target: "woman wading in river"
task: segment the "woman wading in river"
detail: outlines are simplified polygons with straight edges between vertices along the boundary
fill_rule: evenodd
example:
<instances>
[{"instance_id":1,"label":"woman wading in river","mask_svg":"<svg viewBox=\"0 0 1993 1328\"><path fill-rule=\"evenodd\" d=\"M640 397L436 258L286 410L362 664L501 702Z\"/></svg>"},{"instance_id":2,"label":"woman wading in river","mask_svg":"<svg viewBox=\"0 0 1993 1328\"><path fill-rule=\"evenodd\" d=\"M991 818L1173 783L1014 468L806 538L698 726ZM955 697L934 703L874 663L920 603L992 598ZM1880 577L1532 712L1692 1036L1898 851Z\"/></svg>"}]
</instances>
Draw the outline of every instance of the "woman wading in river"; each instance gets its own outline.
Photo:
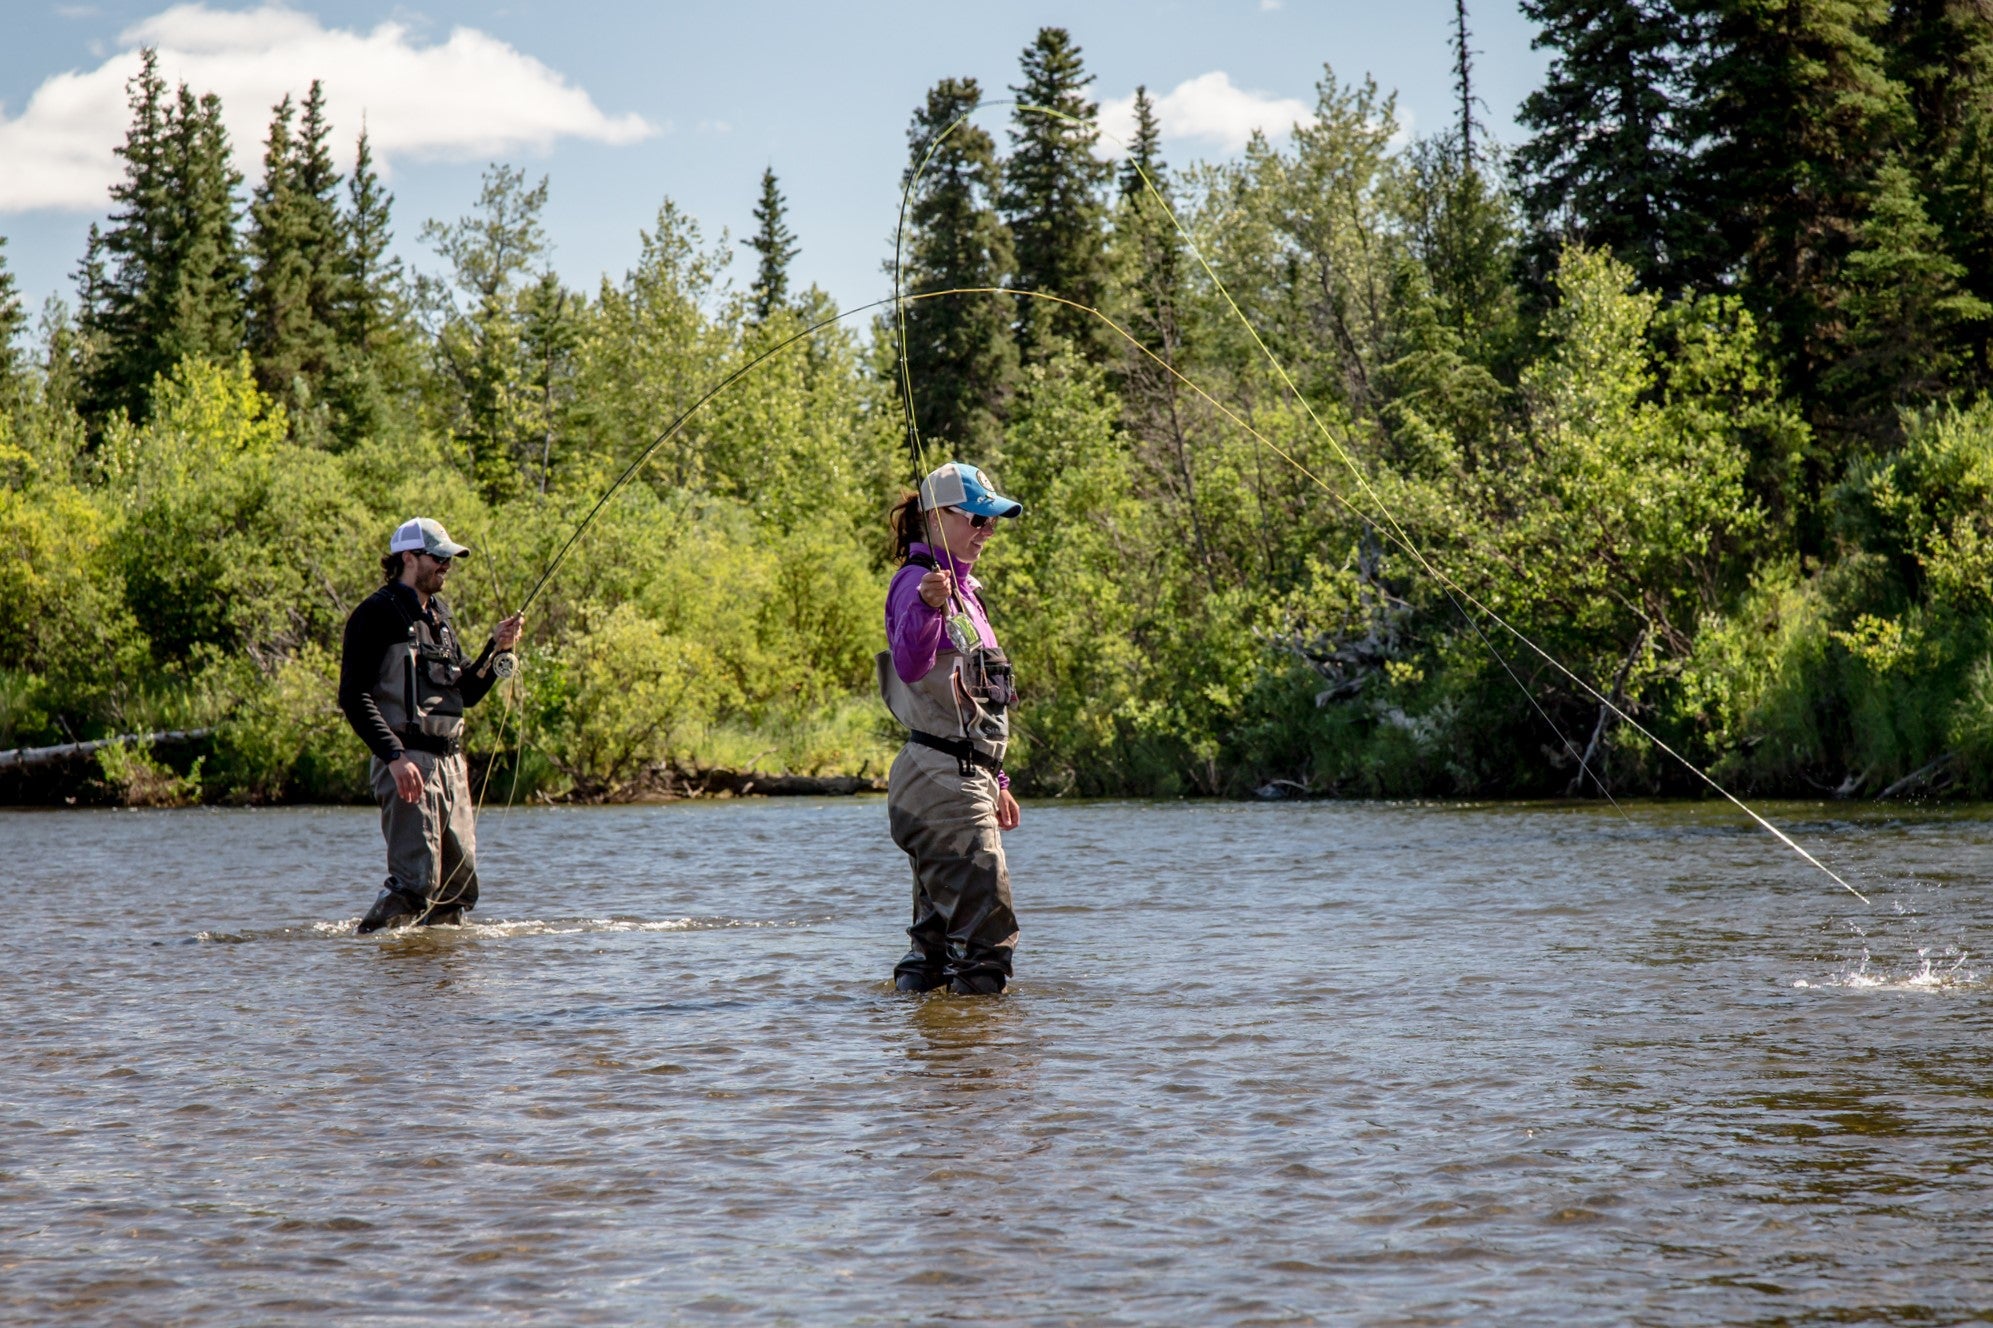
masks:
<instances>
[{"instance_id":1,"label":"woman wading in river","mask_svg":"<svg viewBox=\"0 0 1993 1328\"><path fill-rule=\"evenodd\" d=\"M1016 828L1021 815L1002 767L1008 736L1008 710L1016 700L1011 671L980 602L972 567L999 519L1018 517L1022 505L999 494L982 470L953 461L932 472L894 508L889 521L901 566L889 584L885 615L889 649L876 658L880 690L890 710L910 733L889 774L888 807L892 838L911 858L914 876L911 948L894 970L897 990L918 993L946 985L955 994L999 994L1011 973L1017 930L1000 832Z\"/></svg>"}]
</instances>

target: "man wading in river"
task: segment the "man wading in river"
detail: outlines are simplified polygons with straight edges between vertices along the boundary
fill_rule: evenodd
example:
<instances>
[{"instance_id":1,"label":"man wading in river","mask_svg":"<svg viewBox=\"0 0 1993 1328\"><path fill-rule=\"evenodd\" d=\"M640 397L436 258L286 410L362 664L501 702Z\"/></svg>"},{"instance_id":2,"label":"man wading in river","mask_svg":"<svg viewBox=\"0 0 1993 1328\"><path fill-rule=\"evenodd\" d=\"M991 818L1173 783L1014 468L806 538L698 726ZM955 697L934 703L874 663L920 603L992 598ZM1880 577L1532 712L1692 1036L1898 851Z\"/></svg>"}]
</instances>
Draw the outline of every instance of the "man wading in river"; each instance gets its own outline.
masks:
<instances>
[{"instance_id":1,"label":"man wading in river","mask_svg":"<svg viewBox=\"0 0 1993 1328\"><path fill-rule=\"evenodd\" d=\"M356 608L345 626L338 699L351 726L373 753L370 781L381 810L389 873L381 893L357 928L363 934L387 927L459 922L478 900L472 798L462 744L465 708L480 701L495 684L494 657L517 644L523 619L518 613L502 621L476 661L467 665L440 590L454 561L471 551L451 541L439 522L419 517L397 527L383 561L384 584Z\"/></svg>"}]
</instances>

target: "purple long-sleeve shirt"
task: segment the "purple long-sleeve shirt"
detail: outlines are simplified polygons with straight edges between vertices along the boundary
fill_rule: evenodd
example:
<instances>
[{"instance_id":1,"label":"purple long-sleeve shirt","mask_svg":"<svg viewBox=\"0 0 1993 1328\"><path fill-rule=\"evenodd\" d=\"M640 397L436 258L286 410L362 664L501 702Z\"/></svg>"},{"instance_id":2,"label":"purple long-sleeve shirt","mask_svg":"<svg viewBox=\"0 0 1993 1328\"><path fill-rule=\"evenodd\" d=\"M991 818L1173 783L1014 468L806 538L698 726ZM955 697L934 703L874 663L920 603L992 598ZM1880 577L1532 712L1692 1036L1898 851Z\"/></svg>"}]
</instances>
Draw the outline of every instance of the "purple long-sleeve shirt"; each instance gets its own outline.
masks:
<instances>
[{"instance_id":1,"label":"purple long-sleeve shirt","mask_svg":"<svg viewBox=\"0 0 1993 1328\"><path fill-rule=\"evenodd\" d=\"M919 585L929 569L911 561L896 572L889 586L885 611L885 626L894 667L902 681L912 683L925 676L934 666L940 652L955 649L944 631L948 610L932 608L919 594ZM977 593L981 587L970 572L972 564L965 566L951 555L916 541L909 552L933 559L940 568L954 571L961 600L985 647L995 648L998 644ZM998 775L999 786L1009 788L1008 776Z\"/></svg>"}]
</instances>

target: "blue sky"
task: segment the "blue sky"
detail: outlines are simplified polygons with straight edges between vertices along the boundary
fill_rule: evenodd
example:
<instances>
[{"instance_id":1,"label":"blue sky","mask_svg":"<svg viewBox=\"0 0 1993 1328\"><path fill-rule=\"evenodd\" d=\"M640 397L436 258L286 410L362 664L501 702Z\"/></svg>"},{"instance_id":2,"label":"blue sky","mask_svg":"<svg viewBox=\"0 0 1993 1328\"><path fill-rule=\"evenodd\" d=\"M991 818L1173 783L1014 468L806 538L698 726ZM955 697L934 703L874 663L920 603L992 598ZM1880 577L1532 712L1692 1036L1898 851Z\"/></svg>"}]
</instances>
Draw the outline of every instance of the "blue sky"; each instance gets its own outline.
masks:
<instances>
[{"instance_id":1,"label":"blue sky","mask_svg":"<svg viewBox=\"0 0 1993 1328\"><path fill-rule=\"evenodd\" d=\"M68 297L87 226L103 214L102 192L124 124L121 87L141 42L161 46L167 76L221 92L230 111L239 166L254 179L270 105L284 88L325 77L337 139L348 143L362 111L390 171L399 252L420 269L437 266L416 237L423 219L461 216L475 200L481 169L496 158L552 178L547 223L563 278L591 292L602 274L621 275L666 195L717 233L748 234L762 168L776 169L802 249L793 273L850 306L881 295L910 113L938 78L972 75L996 98L1018 79L1018 54L1042 24L1065 25L1082 47L1097 99L1111 110L1142 82L1163 102L1166 157L1173 163L1230 156L1250 123L1278 129L1312 98L1325 62L1347 79L1369 73L1394 90L1413 130L1436 130L1451 121L1450 0L1200 0L924 5L874 0L736 0L728 5L529 0L519 3L168 4L82 1L45 6L0 44L0 221L8 262L32 306L53 292ZM1499 139L1515 141L1514 111L1545 65L1513 0L1475 0L1469 7L1485 121Z\"/></svg>"}]
</instances>

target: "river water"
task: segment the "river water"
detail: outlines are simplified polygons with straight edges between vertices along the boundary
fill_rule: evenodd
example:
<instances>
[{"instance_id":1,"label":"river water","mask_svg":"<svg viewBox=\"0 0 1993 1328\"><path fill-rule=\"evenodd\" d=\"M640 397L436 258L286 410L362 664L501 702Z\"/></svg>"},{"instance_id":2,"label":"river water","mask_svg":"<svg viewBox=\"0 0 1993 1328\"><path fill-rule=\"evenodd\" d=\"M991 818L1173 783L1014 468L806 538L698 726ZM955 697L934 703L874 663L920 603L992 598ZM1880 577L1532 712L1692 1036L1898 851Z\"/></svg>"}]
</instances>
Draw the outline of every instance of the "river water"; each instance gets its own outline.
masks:
<instances>
[{"instance_id":1,"label":"river water","mask_svg":"<svg viewBox=\"0 0 1993 1328\"><path fill-rule=\"evenodd\" d=\"M1032 804L1009 843L1024 938L1013 992L1000 1000L896 996L887 982L906 908L905 871L877 800L487 812L478 925L384 938L349 935L381 872L374 816L353 810L0 813L0 878L10 882L0 973L0 1321L26 1324L511 1323L1454 1324L1985 1322L1993 1302L1993 959L1993 834L1978 812L1849 820L1818 806L1783 809L1795 834L1872 897L1867 906L1717 807L1547 808L1417 805Z\"/></svg>"}]
</instances>

